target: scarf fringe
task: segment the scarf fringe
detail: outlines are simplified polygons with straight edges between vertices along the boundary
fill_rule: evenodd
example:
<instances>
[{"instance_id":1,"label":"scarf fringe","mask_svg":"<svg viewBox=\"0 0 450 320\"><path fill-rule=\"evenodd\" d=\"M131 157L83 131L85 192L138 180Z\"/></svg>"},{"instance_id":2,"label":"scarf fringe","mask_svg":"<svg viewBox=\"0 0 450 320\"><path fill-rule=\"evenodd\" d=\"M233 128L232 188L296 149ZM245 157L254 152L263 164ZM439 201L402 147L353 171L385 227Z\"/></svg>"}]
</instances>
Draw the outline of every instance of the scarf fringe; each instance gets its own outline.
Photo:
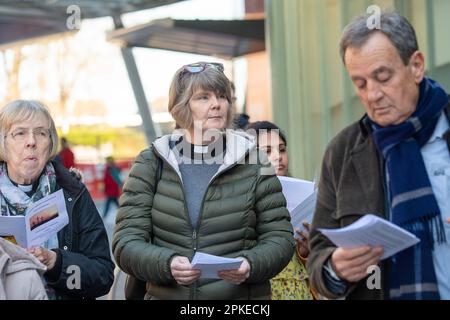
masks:
<instances>
[{"instance_id":1,"label":"scarf fringe","mask_svg":"<svg viewBox=\"0 0 450 320\"><path fill-rule=\"evenodd\" d=\"M435 243L441 244L447 242L444 224L439 213L430 213L416 220L412 221L408 221L401 225L401 227L417 236L419 236L424 226L423 234L425 235L425 239L419 237L424 243L422 244L433 249Z\"/></svg>"}]
</instances>

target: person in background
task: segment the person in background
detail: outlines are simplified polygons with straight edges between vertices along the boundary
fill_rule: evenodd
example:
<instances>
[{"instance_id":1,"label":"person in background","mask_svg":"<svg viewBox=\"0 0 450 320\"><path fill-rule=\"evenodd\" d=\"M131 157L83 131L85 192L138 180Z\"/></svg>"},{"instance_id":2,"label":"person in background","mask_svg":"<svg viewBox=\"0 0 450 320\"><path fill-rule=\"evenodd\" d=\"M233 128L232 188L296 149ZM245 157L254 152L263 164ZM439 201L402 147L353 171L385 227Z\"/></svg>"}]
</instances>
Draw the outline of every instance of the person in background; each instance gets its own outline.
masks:
<instances>
[{"instance_id":1,"label":"person in background","mask_svg":"<svg viewBox=\"0 0 450 320\"><path fill-rule=\"evenodd\" d=\"M118 200L120 196L122 187L122 182L120 176L120 168L116 165L113 156L106 157L106 165L104 173L104 192L106 197L106 201L103 214L103 218L104 220L107 216L111 203L119 207L119 203Z\"/></svg>"},{"instance_id":2,"label":"person in background","mask_svg":"<svg viewBox=\"0 0 450 320\"><path fill-rule=\"evenodd\" d=\"M28 207L37 201L59 190L63 190L69 223L55 235L37 247L28 249L47 268L44 274L45 286L49 299L92 299L107 294L113 282L114 263L112 262L106 230L95 205L86 187L63 166L52 160L58 148L58 137L54 122L46 106L36 100L17 100L8 104L0 110L0 215L8 217L25 215Z\"/></svg>"},{"instance_id":3,"label":"person in background","mask_svg":"<svg viewBox=\"0 0 450 320\"><path fill-rule=\"evenodd\" d=\"M61 150L58 155L61 162L64 167L68 169L75 167L75 159L74 154L69 146L69 144L66 138L62 136L61 141Z\"/></svg>"},{"instance_id":4,"label":"person in background","mask_svg":"<svg viewBox=\"0 0 450 320\"><path fill-rule=\"evenodd\" d=\"M234 122L234 128L237 130L245 130L245 129L248 125L250 123L249 120L250 119L249 115L248 115L244 113L240 113L236 115Z\"/></svg>"},{"instance_id":5,"label":"person in background","mask_svg":"<svg viewBox=\"0 0 450 320\"><path fill-rule=\"evenodd\" d=\"M272 300L308 300L317 299L317 295L315 291L311 289L306 268L306 262L309 254L308 239L308 234L303 231L296 230L296 251L286 268L271 280L272 296ZM252 123L247 126L247 132L256 136L258 144L258 148L266 153L273 167L275 168L277 176L288 176L289 164L286 135L276 125L268 121L261 121ZM303 225L308 233L310 224L304 222Z\"/></svg>"},{"instance_id":6,"label":"person in background","mask_svg":"<svg viewBox=\"0 0 450 320\"><path fill-rule=\"evenodd\" d=\"M178 132L161 137L137 157L123 190L118 211L113 241L113 252L119 267L127 273L147 282L146 299L270 299L270 279L277 274L287 265L293 254L295 243L289 215L279 181L274 174L263 174L265 166L270 169L268 159L258 159L255 138L241 131L228 130L233 120L230 83L224 73L223 64L201 62L181 67L173 77L169 97L169 111L181 128ZM238 269L218 271L216 279L201 279L201 271L192 267L191 262L196 251L231 258L241 258L243 262Z\"/></svg>"}]
</instances>

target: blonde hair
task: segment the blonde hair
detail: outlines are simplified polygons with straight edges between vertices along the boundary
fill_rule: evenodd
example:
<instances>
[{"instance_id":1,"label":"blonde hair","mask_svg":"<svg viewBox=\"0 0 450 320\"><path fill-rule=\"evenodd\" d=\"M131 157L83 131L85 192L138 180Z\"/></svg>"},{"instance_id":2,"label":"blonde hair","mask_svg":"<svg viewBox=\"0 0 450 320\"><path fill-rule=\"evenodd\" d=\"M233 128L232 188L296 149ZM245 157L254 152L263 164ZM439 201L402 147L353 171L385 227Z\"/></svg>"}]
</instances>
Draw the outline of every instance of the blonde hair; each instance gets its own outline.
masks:
<instances>
[{"instance_id":1,"label":"blonde hair","mask_svg":"<svg viewBox=\"0 0 450 320\"><path fill-rule=\"evenodd\" d=\"M50 126L49 130L50 132L50 145L49 149L48 160L55 156L57 154L58 142L58 138L56 128L53 120L47 107L38 101L32 100L15 100L3 107L0 111L0 161L6 161L5 154L6 156L5 147L5 138L8 132L15 123L33 119L40 115L42 115L48 122Z\"/></svg>"},{"instance_id":2,"label":"blonde hair","mask_svg":"<svg viewBox=\"0 0 450 320\"><path fill-rule=\"evenodd\" d=\"M181 67L175 74L172 80L169 92L169 97L168 110L178 125L184 129L190 129L193 125L193 120L191 110L189 106L189 102L193 94L199 89L216 92L217 93L226 96L228 102L227 123L226 121L227 128L231 127L234 119L233 109L231 106L232 101L231 96L231 87L230 82L223 72L220 71L213 67L206 67L203 71L196 73L190 73L185 71L184 67Z\"/></svg>"}]
</instances>

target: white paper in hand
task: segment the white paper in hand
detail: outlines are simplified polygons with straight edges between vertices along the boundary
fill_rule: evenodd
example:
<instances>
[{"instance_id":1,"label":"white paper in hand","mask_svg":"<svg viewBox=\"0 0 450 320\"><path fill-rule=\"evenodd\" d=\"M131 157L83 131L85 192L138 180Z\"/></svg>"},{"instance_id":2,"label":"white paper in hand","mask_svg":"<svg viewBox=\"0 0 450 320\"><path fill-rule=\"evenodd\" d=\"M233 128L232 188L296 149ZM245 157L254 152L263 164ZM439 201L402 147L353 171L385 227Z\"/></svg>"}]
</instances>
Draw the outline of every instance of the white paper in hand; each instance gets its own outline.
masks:
<instances>
[{"instance_id":1,"label":"white paper in hand","mask_svg":"<svg viewBox=\"0 0 450 320\"><path fill-rule=\"evenodd\" d=\"M311 224L313 218L317 196L317 191L314 186L314 182L282 176L278 176L279 179L282 186L282 190L287 202L287 208L291 217L291 223L295 229L299 229L301 231L305 229L302 223L305 221Z\"/></svg>"},{"instance_id":2,"label":"white paper in hand","mask_svg":"<svg viewBox=\"0 0 450 320\"><path fill-rule=\"evenodd\" d=\"M383 247L384 251L381 260L385 259L407 248L416 244L420 241L416 236L409 232L386 220L371 214L367 214L352 224L343 228L337 229L317 229L330 239L333 243L339 247L350 248L369 245L373 247L378 246Z\"/></svg>"},{"instance_id":3,"label":"white paper in hand","mask_svg":"<svg viewBox=\"0 0 450 320\"><path fill-rule=\"evenodd\" d=\"M239 269L240 265L241 265L243 260L238 258L227 258L198 252L197 251L192 260L191 264L193 269L198 269L202 272L200 278L209 279L218 279L219 277L217 273L218 271L227 270Z\"/></svg>"},{"instance_id":4,"label":"white paper in hand","mask_svg":"<svg viewBox=\"0 0 450 320\"><path fill-rule=\"evenodd\" d=\"M28 248L39 246L53 236L65 226L67 225L69 221L63 190L61 189L33 203L27 210L25 216L0 216L0 237L6 236L14 238L16 243L23 247Z\"/></svg>"}]
</instances>

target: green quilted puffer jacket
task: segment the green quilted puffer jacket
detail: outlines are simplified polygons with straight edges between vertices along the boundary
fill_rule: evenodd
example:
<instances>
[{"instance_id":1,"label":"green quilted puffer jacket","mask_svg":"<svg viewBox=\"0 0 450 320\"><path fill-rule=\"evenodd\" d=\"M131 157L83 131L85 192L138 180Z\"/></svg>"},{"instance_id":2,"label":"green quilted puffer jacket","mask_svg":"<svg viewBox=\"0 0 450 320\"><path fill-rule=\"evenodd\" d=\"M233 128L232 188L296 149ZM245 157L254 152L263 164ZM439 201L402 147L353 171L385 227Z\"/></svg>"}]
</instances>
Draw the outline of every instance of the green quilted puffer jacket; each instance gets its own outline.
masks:
<instances>
[{"instance_id":1,"label":"green quilted puffer jacket","mask_svg":"<svg viewBox=\"0 0 450 320\"><path fill-rule=\"evenodd\" d=\"M269 280L283 270L290 260L294 252L295 242L289 214L286 208L286 201L281 191L281 185L269 163L266 156L258 155L254 138L242 132L227 131L224 162L209 183L203 201L197 228L194 230L190 223L184 196L182 180L175 156L169 147L169 142L173 135L164 136L154 142L150 148L141 152L134 163L120 199L120 206L116 219L116 224L112 246L117 265L125 272L147 281L147 298L170 299L261 299L270 297L270 285ZM201 279L188 286L179 285L173 278L170 268L171 259L176 255L187 256L191 261L196 251L226 257L246 257L251 267L250 277L239 286L219 279ZM155 179L157 168L157 157L162 158L162 175L155 189Z\"/></svg>"}]
</instances>

